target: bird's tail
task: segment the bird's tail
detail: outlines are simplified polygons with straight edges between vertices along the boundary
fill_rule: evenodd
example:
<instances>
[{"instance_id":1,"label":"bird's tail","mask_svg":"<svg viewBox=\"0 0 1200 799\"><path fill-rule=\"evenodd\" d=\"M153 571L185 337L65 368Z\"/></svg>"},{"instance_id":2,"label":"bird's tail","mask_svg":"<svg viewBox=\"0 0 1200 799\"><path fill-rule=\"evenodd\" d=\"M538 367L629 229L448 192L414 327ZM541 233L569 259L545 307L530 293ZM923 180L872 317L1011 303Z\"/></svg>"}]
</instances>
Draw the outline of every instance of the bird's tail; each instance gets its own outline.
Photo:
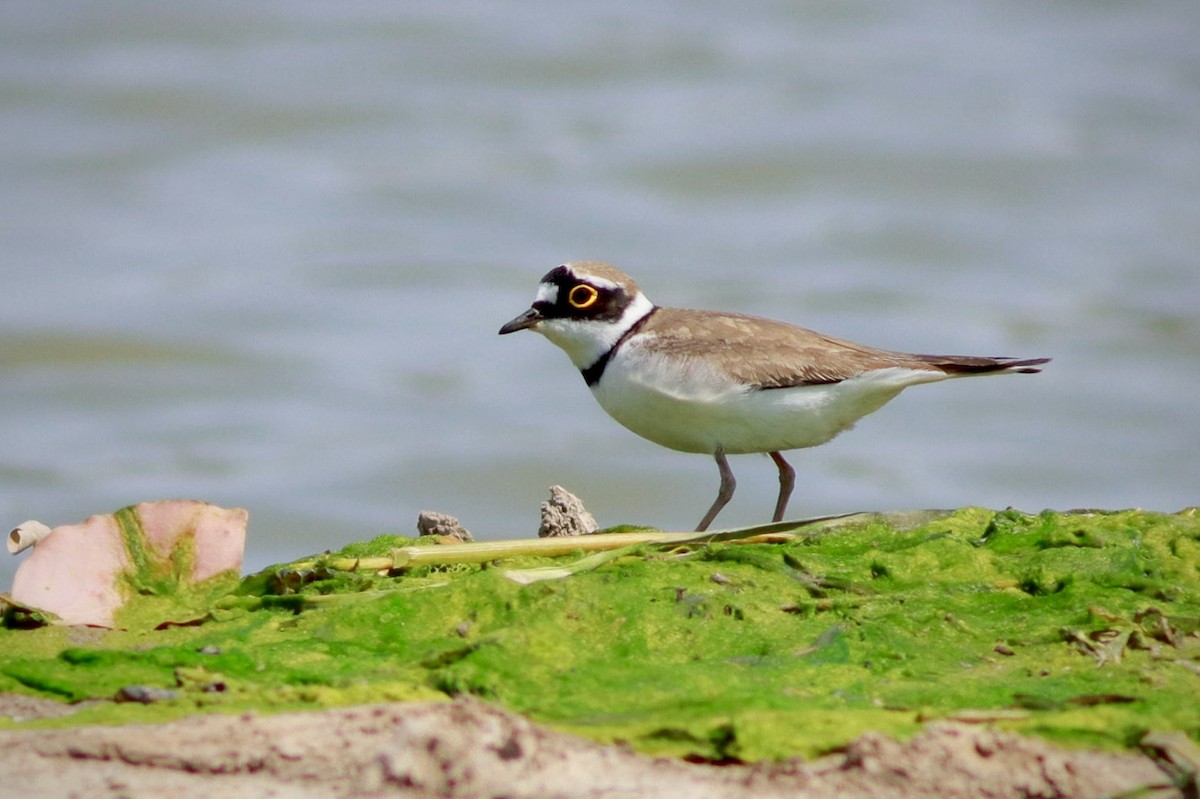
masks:
<instances>
[{"instance_id":1,"label":"bird's tail","mask_svg":"<svg viewBox=\"0 0 1200 799\"><path fill-rule=\"evenodd\" d=\"M951 376L963 376L1005 373L1037 373L1041 371L1040 366L1049 362L1052 358L1043 358L1021 359L1006 357L953 356L941 355L914 355L913 358L936 367Z\"/></svg>"}]
</instances>

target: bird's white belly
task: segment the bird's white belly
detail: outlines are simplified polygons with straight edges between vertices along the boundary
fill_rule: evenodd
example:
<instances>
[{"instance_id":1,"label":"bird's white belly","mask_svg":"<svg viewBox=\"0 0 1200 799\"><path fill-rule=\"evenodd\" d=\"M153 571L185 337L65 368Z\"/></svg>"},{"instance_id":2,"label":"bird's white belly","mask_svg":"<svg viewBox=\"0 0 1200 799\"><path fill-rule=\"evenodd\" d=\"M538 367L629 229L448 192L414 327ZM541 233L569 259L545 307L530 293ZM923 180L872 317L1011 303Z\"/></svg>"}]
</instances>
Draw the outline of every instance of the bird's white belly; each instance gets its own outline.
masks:
<instances>
[{"instance_id":1,"label":"bird's white belly","mask_svg":"<svg viewBox=\"0 0 1200 799\"><path fill-rule=\"evenodd\" d=\"M712 453L720 449L729 454L779 451L820 445L853 426L859 418L880 408L907 386L942 378L929 372L898 368L880 370L838 383L761 390L749 389L717 371L703 359L675 359L634 351L619 352L609 363L601 380L592 389L597 401L611 417L635 433L662 446L686 452Z\"/></svg>"}]
</instances>

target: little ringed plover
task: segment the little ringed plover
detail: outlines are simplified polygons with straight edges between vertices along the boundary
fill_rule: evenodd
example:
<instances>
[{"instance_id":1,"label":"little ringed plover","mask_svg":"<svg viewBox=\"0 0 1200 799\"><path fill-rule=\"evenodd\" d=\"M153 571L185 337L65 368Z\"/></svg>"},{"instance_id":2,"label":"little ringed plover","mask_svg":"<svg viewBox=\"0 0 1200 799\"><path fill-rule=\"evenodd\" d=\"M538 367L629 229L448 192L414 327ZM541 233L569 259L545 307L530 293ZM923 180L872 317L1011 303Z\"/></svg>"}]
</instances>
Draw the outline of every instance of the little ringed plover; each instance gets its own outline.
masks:
<instances>
[{"instance_id":1,"label":"little ringed plover","mask_svg":"<svg viewBox=\"0 0 1200 799\"><path fill-rule=\"evenodd\" d=\"M532 328L565 351L604 410L627 429L666 448L714 456L721 475L718 495L696 529L703 532L731 498L736 485L726 455L767 452L778 467L780 487L773 520L782 521L796 476L780 452L824 444L913 385L975 375L1036 372L1051 359L910 354L876 349L782 322L742 314L655 306L632 278L607 263L578 261L557 266L542 278L531 307L498 330L501 335Z\"/></svg>"}]
</instances>

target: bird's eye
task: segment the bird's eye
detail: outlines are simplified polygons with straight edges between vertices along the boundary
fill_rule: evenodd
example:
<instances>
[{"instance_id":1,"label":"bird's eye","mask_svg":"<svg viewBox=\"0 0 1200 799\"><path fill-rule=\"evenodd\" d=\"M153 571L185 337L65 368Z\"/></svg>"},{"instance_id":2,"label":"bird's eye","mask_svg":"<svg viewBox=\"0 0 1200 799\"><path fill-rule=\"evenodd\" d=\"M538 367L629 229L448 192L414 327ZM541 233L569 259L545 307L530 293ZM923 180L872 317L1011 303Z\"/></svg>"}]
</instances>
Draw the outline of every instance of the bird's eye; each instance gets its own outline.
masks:
<instances>
[{"instance_id":1,"label":"bird's eye","mask_svg":"<svg viewBox=\"0 0 1200 799\"><path fill-rule=\"evenodd\" d=\"M571 289L567 296L568 301L572 307L581 310L586 309L594 305L599 300L599 291L595 288L586 284L578 284Z\"/></svg>"}]
</instances>

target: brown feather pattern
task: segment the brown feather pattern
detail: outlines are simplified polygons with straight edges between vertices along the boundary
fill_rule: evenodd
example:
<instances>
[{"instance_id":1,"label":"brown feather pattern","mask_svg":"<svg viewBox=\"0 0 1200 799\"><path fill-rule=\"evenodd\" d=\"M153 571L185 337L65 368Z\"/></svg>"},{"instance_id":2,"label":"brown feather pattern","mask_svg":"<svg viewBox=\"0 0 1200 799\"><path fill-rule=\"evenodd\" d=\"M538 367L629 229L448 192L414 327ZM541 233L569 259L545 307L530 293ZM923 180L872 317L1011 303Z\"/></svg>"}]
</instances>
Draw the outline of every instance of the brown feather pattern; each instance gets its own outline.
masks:
<instances>
[{"instance_id":1,"label":"brown feather pattern","mask_svg":"<svg viewBox=\"0 0 1200 799\"><path fill-rule=\"evenodd\" d=\"M944 373L952 376L1004 371L1037 372L1035 367L1048 359L1021 359L964 356L922 355L876 349L775 320L748 315L674 308L660 308L638 331L655 338L646 345L671 356L713 359L735 379L759 389L767 389L835 383L875 370L895 367Z\"/></svg>"}]
</instances>

